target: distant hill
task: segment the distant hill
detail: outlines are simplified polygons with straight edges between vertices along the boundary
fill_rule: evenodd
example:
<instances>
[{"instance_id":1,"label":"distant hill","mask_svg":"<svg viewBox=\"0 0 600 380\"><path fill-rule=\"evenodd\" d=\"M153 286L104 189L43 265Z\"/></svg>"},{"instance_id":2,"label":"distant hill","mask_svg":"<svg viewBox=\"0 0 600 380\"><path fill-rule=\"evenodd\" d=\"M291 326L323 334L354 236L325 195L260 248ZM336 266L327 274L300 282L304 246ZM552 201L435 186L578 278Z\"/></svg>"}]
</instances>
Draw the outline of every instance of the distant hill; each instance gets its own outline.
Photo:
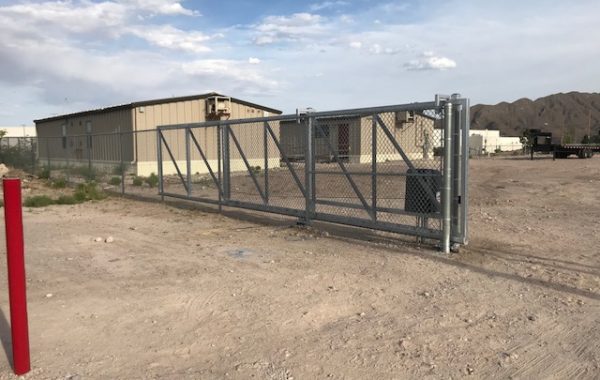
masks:
<instances>
[{"instance_id":1,"label":"distant hill","mask_svg":"<svg viewBox=\"0 0 600 380\"><path fill-rule=\"evenodd\" d=\"M534 100L523 98L511 103L504 102L494 105L485 105L479 104L471 107L471 129L487 129L500 130L502 136L521 136L523 129L536 128L553 133L554 140L558 142L563 134L572 136L574 142L580 142L584 135L588 133L588 126L591 111L591 135L600 133L600 93L588 93L571 92L554 94Z\"/></svg>"}]
</instances>

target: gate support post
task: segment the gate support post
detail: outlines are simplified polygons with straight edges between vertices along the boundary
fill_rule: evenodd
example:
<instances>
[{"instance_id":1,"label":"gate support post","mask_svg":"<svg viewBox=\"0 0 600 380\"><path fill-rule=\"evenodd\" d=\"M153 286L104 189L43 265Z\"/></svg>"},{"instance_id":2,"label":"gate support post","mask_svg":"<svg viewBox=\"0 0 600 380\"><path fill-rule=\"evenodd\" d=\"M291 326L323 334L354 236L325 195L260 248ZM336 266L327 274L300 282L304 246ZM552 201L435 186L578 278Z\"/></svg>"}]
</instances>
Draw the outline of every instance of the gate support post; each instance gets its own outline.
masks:
<instances>
[{"instance_id":1,"label":"gate support post","mask_svg":"<svg viewBox=\"0 0 600 380\"><path fill-rule=\"evenodd\" d=\"M309 225L312 218L315 212L315 195L316 193L314 185L314 167L315 163L314 160L315 156L314 145L314 141L315 117L310 114L310 112L307 112L306 117L305 146L304 159L305 167L305 216L301 223Z\"/></svg>"},{"instance_id":2,"label":"gate support post","mask_svg":"<svg viewBox=\"0 0 600 380\"><path fill-rule=\"evenodd\" d=\"M192 193L191 185L192 185L191 161L190 138L191 128L187 127L189 128L185 128L185 143L186 165L186 172L187 192L187 196L190 197Z\"/></svg>"},{"instance_id":3,"label":"gate support post","mask_svg":"<svg viewBox=\"0 0 600 380\"><path fill-rule=\"evenodd\" d=\"M162 147L162 133L160 128L156 131L157 149L157 168L159 180L159 186L158 186L160 197L161 195L161 201L164 201L164 185L163 170Z\"/></svg>"},{"instance_id":4,"label":"gate support post","mask_svg":"<svg viewBox=\"0 0 600 380\"><path fill-rule=\"evenodd\" d=\"M221 129L222 135L223 161L223 197L226 202L230 200L231 191L230 184L230 151L229 136L229 132L230 124L224 124Z\"/></svg>"},{"instance_id":5,"label":"gate support post","mask_svg":"<svg viewBox=\"0 0 600 380\"><path fill-rule=\"evenodd\" d=\"M453 106L451 102L447 101L444 106L444 134L443 169L443 179L441 199L442 201L442 242L441 247L443 253L450 253L451 220L452 186L452 123L453 125L452 110Z\"/></svg>"}]
</instances>

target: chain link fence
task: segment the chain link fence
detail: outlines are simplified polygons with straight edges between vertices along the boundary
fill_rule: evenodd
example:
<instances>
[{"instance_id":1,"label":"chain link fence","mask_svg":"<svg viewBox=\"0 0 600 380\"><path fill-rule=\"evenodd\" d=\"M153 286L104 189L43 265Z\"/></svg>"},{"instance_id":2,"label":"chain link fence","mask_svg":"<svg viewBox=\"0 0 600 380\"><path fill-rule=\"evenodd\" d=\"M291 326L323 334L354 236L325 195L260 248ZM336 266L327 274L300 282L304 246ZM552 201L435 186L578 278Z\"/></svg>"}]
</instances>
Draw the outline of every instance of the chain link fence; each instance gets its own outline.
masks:
<instances>
[{"instance_id":1,"label":"chain link fence","mask_svg":"<svg viewBox=\"0 0 600 380\"><path fill-rule=\"evenodd\" d=\"M212 121L201 123L158 127L154 130L46 137L0 138L0 162L51 180L63 179L69 183L96 182L109 192L154 199L169 197L276 213L298 217L304 223L319 220L407 234L461 244L466 243L467 230L466 219L468 139L468 99L445 97L432 102L329 112L309 112L265 118Z\"/></svg>"}]
</instances>

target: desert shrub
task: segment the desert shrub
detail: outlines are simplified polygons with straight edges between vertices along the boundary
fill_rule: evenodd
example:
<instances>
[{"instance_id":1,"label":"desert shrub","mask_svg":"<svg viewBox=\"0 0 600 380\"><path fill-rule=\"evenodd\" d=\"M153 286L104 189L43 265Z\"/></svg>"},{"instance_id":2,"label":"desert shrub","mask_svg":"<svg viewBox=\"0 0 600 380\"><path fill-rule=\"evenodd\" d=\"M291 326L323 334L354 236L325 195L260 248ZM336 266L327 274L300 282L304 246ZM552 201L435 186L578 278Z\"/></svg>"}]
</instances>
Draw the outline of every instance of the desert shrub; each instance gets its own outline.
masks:
<instances>
[{"instance_id":1,"label":"desert shrub","mask_svg":"<svg viewBox=\"0 0 600 380\"><path fill-rule=\"evenodd\" d=\"M43 167L39 170L38 174L38 178L41 179L49 179L50 177L50 168L48 167Z\"/></svg>"},{"instance_id":2,"label":"desert shrub","mask_svg":"<svg viewBox=\"0 0 600 380\"><path fill-rule=\"evenodd\" d=\"M495 150L495 154L496 152L497 154L502 152L501 148L496 148Z\"/></svg>"},{"instance_id":3,"label":"desert shrub","mask_svg":"<svg viewBox=\"0 0 600 380\"><path fill-rule=\"evenodd\" d=\"M90 181L94 181L98 175L97 171L94 167L84 166L80 166L72 169L72 173L82 176L85 180Z\"/></svg>"},{"instance_id":4,"label":"desert shrub","mask_svg":"<svg viewBox=\"0 0 600 380\"><path fill-rule=\"evenodd\" d=\"M444 148L442 147L435 147L434 146L433 151L435 157L439 157L443 155L443 152Z\"/></svg>"},{"instance_id":5,"label":"desert shrub","mask_svg":"<svg viewBox=\"0 0 600 380\"><path fill-rule=\"evenodd\" d=\"M59 197L58 197L55 203L59 205L71 205L79 203L82 203L73 196L67 195L63 195Z\"/></svg>"},{"instance_id":6,"label":"desert shrub","mask_svg":"<svg viewBox=\"0 0 600 380\"><path fill-rule=\"evenodd\" d=\"M114 176L109 180L109 184L115 186L117 186L121 184L121 178L116 176Z\"/></svg>"},{"instance_id":7,"label":"desert shrub","mask_svg":"<svg viewBox=\"0 0 600 380\"><path fill-rule=\"evenodd\" d=\"M29 207L45 207L54 204L55 202L53 199L45 195L40 195L38 196L34 196L26 198L24 202L24 206Z\"/></svg>"},{"instance_id":8,"label":"desert shrub","mask_svg":"<svg viewBox=\"0 0 600 380\"><path fill-rule=\"evenodd\" d=\"M0 199L0 208L4 206L4 204L3 200Z\"/></svg>"},{"instance_id":9,"label":"desert shrub","mask_svg":"<svg viewBox=\"0 0 600 380\"><path fill-rule=\"evenodd\" d=\"M151 173L145 180L146 183L152 188L157 186L159 181L158 177L155 173Z\"/></svg>"},{"instance_id":10,"label":"desert shrub","mask_svg":"<svg viewBox=\"0 0 600 380\"><path fill-rule=\"evenodd\" d=\"M133 178L133 186L142 186L144 181L142 177L137 176Z\"/></svg>"},{"instance_id":11,"label":"desert shrub","mask_svg":"<svg viewBox=\"0 0 600 380\"><path fill-rule=\"evenodd\" d=\"M121 175L121 174L126 172L127 168L127 164L123 163L119 163L121 164L115 166L113 169L112 173L115 175Z\"/></svg>"},{"instance_id":12,"label":"desert shrub","mask_svg":"<svg viewBox=\"0 0 600 380\"><path fill-rule=\"evenodd\" d=\"M75 190L74 197L77 201L82 202L90 200L100 200L106 198L106 195L102 191L97 188L97 184L94 182L86 182L88 183L79 184Z\"/></svg>"},{"instance_id":13,"label":"desert shrub","mask_svg":"<svg viewBox=\"0 0 600 380\"><path fill-rule=\"evenodd\" d=\"M65 188L67 183L66 184L66 180L63 178L57 178L51 182L51 187L58 189L63 188Z\"/></svg>"},{"instance_id":14,"label":"desert shrub","mask_svg":"<svg viewBox=\"0 0 600 380\"><path fill-rule=\"evenodd\" d=\"M260 174L262 169L261 168L260 166L256 166L252 167L252 165L250 168L252 173L256 175Z\"/></svg>"}]
</instances>

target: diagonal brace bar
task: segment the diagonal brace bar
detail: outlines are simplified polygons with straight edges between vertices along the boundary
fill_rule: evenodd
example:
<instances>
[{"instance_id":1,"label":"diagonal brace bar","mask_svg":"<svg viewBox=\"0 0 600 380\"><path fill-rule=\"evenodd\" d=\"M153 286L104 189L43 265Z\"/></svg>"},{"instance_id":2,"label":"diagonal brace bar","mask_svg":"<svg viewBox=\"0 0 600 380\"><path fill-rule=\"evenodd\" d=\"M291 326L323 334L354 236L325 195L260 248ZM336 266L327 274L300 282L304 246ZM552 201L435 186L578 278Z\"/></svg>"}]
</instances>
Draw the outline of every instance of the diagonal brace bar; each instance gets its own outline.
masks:
<instances>
[{"instance_id":1,"label":"diagonal brace bar","mask_svg":"<svg viewBox=\"0 0 600 380\"><path fill-rule=\"evenodd\" d=\"M325 139L327 145L348 181L353 190L361 202L364 208L373 220L375 220L375 215L373 211L362 194L343 163L340 159L336 151L334 150L329 138ZM326 135L323 130L321 126L317 120L316 124L316 128L320 130L322 135Z\"/></svg>"},{"instance_id":2,"label":"diagonal brace bar","mask_svg":"<svg viewBox=\"0 0 600 380\"><path fill-rule=\"evenodd\" d=\"M281 146L280 143L271 128L269 124L265 121L265 127L272 138L281 155L282 158L298 187L304 197L306 197L306 192L304 187L298 177L292 165L284 151Z\"/></svg>"},{"instance_id":3,"label":"diagonal brace bar","mask_svg":"<svg viewBox=\"0 0 600 380\"><path fill-rule=\"evenodd\" d=\"M175 167L177 173L187 193L188 189L186 182L178 166L170 148L167 143L162 132L162 130L158 129L160 138L164 144L165 148L166 148L171 160L173 163Z\"/></svg>"},{"instance_id":4,"label":"diagonal brace bar","mask_svg":"<svg viewBox=\"0 0 600 380\"><path fill-rule=\"evenodd\" d=\"M261 188L245 155L232 129L228 128L229 133L241 156L257 190L262 199L265 204L267 203L266 197Z\"/></svg>"},{"instance_id":5,"label":"diagonal brace bar","mask_svg":"<svg viewBox=\"0 0 600 380\"><path fill-rule=\"evenodd\" d=\"M205 154L196 138L193 133L192 134L190 130L190 136L192 141L196 147L202 158L205 164L206 165L210 175L212 178L220 193L223 194L219 179L217 177L211 167L209 163Z\"/></svg>"},{"instance_id":6,"label":"diagonal brace bar","mask_svg":"<svg viewBox=\"0 0 600 380\"><path fill-rule=\"evenodd\" d=\"M376 115L377 123L381 128L391 143L401 156L404 161L411 170L415 170L416 169L413 163L405 153L387 127L382 121L380 116ZM422 177L417 174L415 176L419 182L422 188L427 189L427 194L433 204L436 205L436 208L440 208L440 203L437 199L436 195L432 193L428 185L423 181Z\"/></svg>"}]
</instances>

